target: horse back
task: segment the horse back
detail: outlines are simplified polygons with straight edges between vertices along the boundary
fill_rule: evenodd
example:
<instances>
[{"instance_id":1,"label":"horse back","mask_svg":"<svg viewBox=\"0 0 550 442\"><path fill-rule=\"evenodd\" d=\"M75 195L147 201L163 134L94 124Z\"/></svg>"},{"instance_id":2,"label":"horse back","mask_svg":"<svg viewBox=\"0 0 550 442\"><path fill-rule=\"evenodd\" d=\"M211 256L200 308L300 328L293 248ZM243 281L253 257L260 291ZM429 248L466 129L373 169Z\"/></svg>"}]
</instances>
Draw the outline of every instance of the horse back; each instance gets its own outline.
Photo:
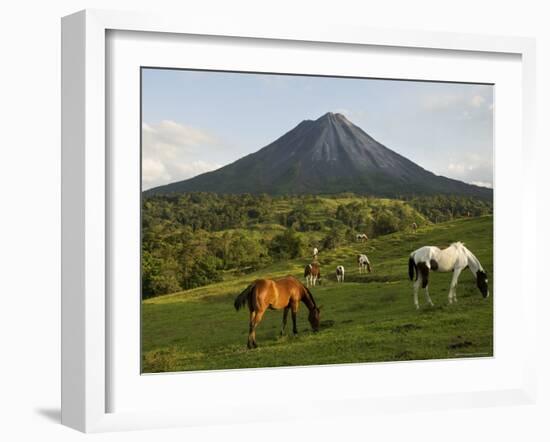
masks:
<instances>
[{"instance_id":1,"label":"horse back","mask_svg":"<svg viewBox=\"0 0 550 442\"><path fill-rule=\"evenodd\" d=\"M278 309L287 307L291 301L299 301L301 294L303 285L295 278L291 276L286 277L275 280L256 280L256 294L259 302L267 307Z\"/></svg>"}]
</instances>

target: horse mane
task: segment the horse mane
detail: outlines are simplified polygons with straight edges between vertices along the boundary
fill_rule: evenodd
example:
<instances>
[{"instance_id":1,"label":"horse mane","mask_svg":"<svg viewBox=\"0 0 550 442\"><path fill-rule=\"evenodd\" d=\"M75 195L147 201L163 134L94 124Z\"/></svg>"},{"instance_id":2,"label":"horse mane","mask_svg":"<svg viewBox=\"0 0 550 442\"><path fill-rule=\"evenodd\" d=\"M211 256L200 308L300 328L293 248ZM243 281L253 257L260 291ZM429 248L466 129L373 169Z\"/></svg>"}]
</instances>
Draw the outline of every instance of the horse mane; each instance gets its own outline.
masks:
<instances>
[{"instance_id":1,"label":"horse mane","mask_svg":"<svg viewBox=\"0 0 550 442\"><path fill-rule=\"evenodd\" d=\"M316 303L312 294L310 290L306 286L302 286L304 287L312 302L314 307L317 307Z\"/></svg>"},{"instance_id":2,"label":"horse mane","mask_svg":"<svg viewBox=\"0 0 550 442\"><path fill-rule=\"evenodd\" d=\"M466 255L472 260L475 262L479 269L479 270L484 271L484 269L481 263L477 257L465 246L463 242L458 241L451 244L451 246L453 246L460 250L463 250Z\"/></svg>"}]
</instances>

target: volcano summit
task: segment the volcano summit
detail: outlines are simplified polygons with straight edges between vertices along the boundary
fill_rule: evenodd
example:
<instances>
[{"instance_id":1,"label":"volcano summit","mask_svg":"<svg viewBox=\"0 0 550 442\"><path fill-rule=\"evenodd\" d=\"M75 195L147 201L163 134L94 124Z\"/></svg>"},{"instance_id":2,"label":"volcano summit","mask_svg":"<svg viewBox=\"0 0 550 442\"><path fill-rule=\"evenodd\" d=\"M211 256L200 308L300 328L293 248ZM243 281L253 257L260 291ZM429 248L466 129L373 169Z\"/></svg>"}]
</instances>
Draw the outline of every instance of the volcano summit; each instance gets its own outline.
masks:
<instances>
[{"instance_id":1,"label":"volcano summit","mask_svg":"<svg viewBox=\"0 0 550 442\"><path fill-rule=\"evenodd\" d=\"M315 120L306 120L267 146L232 163L216 170L199 175L189 179L154 188L146 191L147 195L201 191L223 193L265 193L273 195L294 194L330 194L348 192L385 197L396 197L408 195L423 195L446 194L480 197L486 199L492 198L492 189L480 187L433 174L378 142L340 113L328 113Z\"/></svg>"}]
</instances>

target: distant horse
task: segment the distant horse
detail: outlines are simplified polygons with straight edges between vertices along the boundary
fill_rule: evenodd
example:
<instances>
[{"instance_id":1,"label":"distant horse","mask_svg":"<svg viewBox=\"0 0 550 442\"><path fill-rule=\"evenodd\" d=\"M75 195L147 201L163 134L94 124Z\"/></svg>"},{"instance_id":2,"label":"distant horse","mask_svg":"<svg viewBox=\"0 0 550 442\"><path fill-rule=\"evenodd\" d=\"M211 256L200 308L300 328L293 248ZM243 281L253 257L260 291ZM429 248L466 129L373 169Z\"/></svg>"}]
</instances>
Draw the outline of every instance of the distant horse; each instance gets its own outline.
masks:
<instances>
[{"instance_id":1,"label":"distant horse","mask_svg":"<svg viewBox=\"0 0 550 442\"><path fill-rule=\"evenodd\" d=\"M304 271L304 275L306 282L306 286L315 286L317 282L321 283L321 275L320 266L318 262L313 262L305 266Z\"/></svg>"},{"instance_id":2,"label":"distant horse","mask_svg":"<svg viewBox=\"0 0 550 442\"><path fill-rule=\"evenodd\" d=\"M415 234L418 228L418 226L416 222L413 222L411 226L412 229Z\"/></svg>"},{"instance_id":3,"label":"distant horse","mask_svg":"<svg viewBox=\"0 0 550 442\"><path fill-rule=\"evenodd\" d=\"M357 234L356 236L356 240L359 241L366 241L368 240L368 236L364 233L360 234Z\"/></svg>"},{"instance_id":4,"label":"distant horse","mask_svg":"<svg viewBox=\"0 0 550 442\"><path fill-rule=\"evenodd\" d=\"M344 278L345 272L344 266L340 265L336 267L336 274L337 282L344 282Z\"/></svg>"},{"instance_id":5,"label":"distant horse","mask_svg":"<svg viewBox=\"0 0 550 442\"><path fill-rule=\"evenodd\" d=\"M411 253L409 260L409 277L412 282L416 272L416 280L414 284L414 303L417 309L419 308L418 297L418 292L420 284L425 288L426 299L429 305L433 306L428 290L428 279L430 270L441 272L453 272L448 298L449 305L457 302L456 293L456 288L459 276L463 269L468 267L476 278L477 286L484 298L489 296L487 272L483 269L481 264L471 251L466 248L461 242L456 242L451 244L448 248L442 250L434 246L424 246Z\"/></svg>"},{"instance_id":6,"label":"distant horse","mask_svg":"<svg viewBox=\"0 0 550 442\"><path fill-rule=\"evenodd\" d=\"M300 302L303 302L309 310L309 314L308 319L314 332L319 331L320 321L320 309L316 304L312 294L309 289L292 276L288 276L283 278L275 280L267 279L260 279L249 285L243 292L239 294L235 300L234 305L237 311L247 303L250 313L249 324L248 349L257 347L255 332L258 325L261 321L266 309L284 309L281 331L283 336L286 325L289 309L292 313L293 329L294 336L298 333L296 322L296 317Z\"/></svg>"},{"instance_id":7,"label":"distant horse","mask_svg":"<svg viewBox=\"0 0 550 442\"><path fill-rule=\"evenodd\" d=\"M361 274L365 269L365 267L370 274L371 270L371 264L366 254L361 254L357 256L357 260L359 268L359 273Z\"/></svg>"},{"instance_id":8,"label":"distant horse","mask_svg":"<svg viewBox=\"0 0 550 442\"><path fill-rule=\"evenodd\" d=\"M313 248L313 258L316 259L318 255L319 252L317 248L315 248L317 247Z\"/></svg>"}]
</instances>

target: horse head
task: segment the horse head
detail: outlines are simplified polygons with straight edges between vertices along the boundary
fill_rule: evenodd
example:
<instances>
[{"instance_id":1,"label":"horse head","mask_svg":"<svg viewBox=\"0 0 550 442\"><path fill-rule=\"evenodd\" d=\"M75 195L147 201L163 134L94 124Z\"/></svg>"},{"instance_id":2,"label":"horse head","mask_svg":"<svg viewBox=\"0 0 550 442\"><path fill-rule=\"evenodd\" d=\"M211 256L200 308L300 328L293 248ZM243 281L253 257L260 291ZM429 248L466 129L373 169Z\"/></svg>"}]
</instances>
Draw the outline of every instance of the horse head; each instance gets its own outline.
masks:
<instances>
[{"instance_id":1,"label":"horse head","mask_svg":"<svg viewBox=\"0 0 550 442\"><path fill-rule=\"evenodd\" d=\"M486 298L489 296L488 285L488 277L486 272L482 270L478 270L476 273L476 278L477 286L481 293L484 298Z\"/></svg>"},{"instance_id":2,"label":"horse head","mask_svg":"<svg viewBox=\"0 0 550 442\"><path fill-rule=\"evenodd\" d=\"M320 308L315 306L310 310L310 311L308 319L311 325L314 332L315 332L319 331L320 323Z\"/></svg>"}]
</instances>

